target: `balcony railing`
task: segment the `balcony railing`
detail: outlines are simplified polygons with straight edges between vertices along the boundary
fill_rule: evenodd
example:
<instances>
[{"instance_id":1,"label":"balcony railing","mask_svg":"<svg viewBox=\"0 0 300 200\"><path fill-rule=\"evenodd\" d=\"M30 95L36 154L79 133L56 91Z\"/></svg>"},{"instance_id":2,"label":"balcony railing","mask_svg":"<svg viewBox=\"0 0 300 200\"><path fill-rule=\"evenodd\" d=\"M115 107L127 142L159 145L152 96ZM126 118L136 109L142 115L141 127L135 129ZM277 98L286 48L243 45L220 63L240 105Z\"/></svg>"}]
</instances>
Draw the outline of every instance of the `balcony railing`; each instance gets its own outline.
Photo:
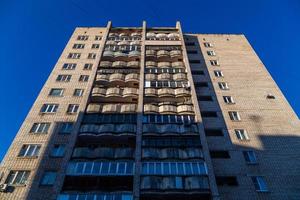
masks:
<instances>
[{"instance_id":1,"label":"balcony railing","mask_svg":"<svg viewBox=\"0 0 300 200\"><path fill-rule=\"evenodd\" d=\"M89 113L132 113L136 112L137 106L136 104L96 104L92 103L90 104L89 104L86 112Z\"/></svg>"},{"instance_id":2,"label":"balcony railing","mask_svg":"<svg viewBox=\"0 0 300 200\"><path fill-rule=\"evenodd\" d=\"M81 125L80 130L80 134L78 135L126 135L135 134L136 132L136 125L134 124L129 124L123 123L125 124L100 124L102 125L94 124L87 124Z\"/></svg>"},{"instance_id":3,"label":"balcony railing","mask_svg":"<svg viewBox=\"0 0 300 200\"><path fill-rule=\"evenodd\" d=\"M203 154L201 149L199 148L181 148L183 149L177 148L143 148L142 151L142 158L145 159L196 159L203 158Z\"/></svg>"},{"instance_id":4,"label":"balcony railing","mask_svg":"<svg viewBox=\"0 0 300 200\"><path fill-rule=\"evenodd\" d=\"M197 125L193 124L192 124L188 126L184 125L172 124L144 124L143 127L143 133L146 134L151 134L155 133L156 134L160 134L164 135L171 134L184 135L193 134L191 135L199 134Z\"/></svg>"},{"instance_id":5,"label":"balcony railing","mask_svg":"<svg viewBox=\"0 0 300 200\"><path fill-rule=\"evenodd\" d=\"M179 38L180 38L178 33L169 33L171 34L159 33L149 32L146 34L146 38L149 40L179 40Z\"/></svg>"},{"instance_id":6,"label":"balcony railing","mask_svg":"<svg viewBox=\"0 0 300 200\"><path fill-rule=\"evenodd\" d=\"M95 148L83 147L75 147L72 156L72 158L93 158L93 159L97 158L116 159L133 159L134 157L134 148L130 148L126 147L122 148L118 148L100 147Z\"/></svg>"},{"instance_id":7,"label":"balcony railing","mask_svg":"<svg viewBox=\"0 0 300 200\"><path fill-rule=\"evenodd\" d=\"M127 62L123 61L117 61L113 62L107 61L101 61L99 66L103 68L112 68L110 67L117 68L127 68L125 67L132 68L138 68L140 63L138 62L140 61L131 61Z\"/></svg>"},{"instance_id":8,"label":"balcony railing","mask_svg":"<svg viewBox=\"0 0 300 200\"><path fill-rule=\"evenodd\" d=\"M80 193L73 192L71 193L63 193L58 196L57 200L133 200L133 196L131 192L125 192L103 193L104 192L98 193L100 192L94 193L87 193L85 194L80 192Z\"/></svg>"},{"instance_id":9,"label":"balcony railing","mask_svg":"<svg viewBox=\"0 0 300 200\"><path fill-rule=\"evenodd\" d=\"M186 115L192 114L194 113L192 105L177 105L179 106L167 104L163 105L157 105L149 104L145 104L144 107L144 113L147 114L157 113L162 114L188 114Z\"/></svg>"}]
</instances>

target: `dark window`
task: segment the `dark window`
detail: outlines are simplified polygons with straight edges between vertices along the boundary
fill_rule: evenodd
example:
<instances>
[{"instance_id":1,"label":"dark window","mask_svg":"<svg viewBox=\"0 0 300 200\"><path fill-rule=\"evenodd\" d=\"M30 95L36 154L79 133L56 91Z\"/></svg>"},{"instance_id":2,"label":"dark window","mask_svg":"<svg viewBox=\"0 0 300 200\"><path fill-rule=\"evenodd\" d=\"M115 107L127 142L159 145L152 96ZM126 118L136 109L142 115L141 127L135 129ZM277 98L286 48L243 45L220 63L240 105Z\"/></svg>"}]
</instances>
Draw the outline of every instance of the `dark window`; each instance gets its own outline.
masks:
<instances>
[{"instance_id":1,"label":"dark window","mask_svg":"<svg viewBox=\"0 0 300 200\"><path fill-rule=\"evenodd\" d=\"M199 60L189 60L189 63L194 64L198 64L202 62Z\"/></svg>"},{"instance_id":2,"label":"dark window","mask_svg":"<svg viewBox=\"0 0 300 200\"><path fill-rule=\"evenodd\" d=\"M195 50L187 50L187 53L190 54L196 54L199 53Z\"/></svg>"},{"instance_id":3,"label":"dark window","mask_svg":"<svg viewBox=\"0 0 300 200\"><path fill-rule=\"evenodd\" d=\"M83 68L85 70L91 70L93 65L94 64L88 63L86 63Z\"/></svg>"},{"instance_id":4,"label":"dark window","mask_svg":"<svg viewBox=\"0 0 300 200\"><path fill-rule=\"evenodd\" d=\"M212 96L197 96L198 100L201 101L213 101L213 100Z\"/></svg>"},{"instance_id":5,"label":"dark window","mask_svg":"<svg viewBox=\"0 0 300 200\"><path fill-rule=\"evenodd\" d=\"M218 117L217 112L211 111L205 111L201 112L201 114L202 118L217 117Z\"/></svg>"},{"instance_id":6,"label":"dark window","mask_svg":"<svg viewBox=\"0 0 300 200\"><path fill-rule=\"evenodd\" d=\"M194 83L195 87L208 87L208 83L206 82L198 82Z\"/></svg>"},{"instance_id":7,"label":"dark window","mask_svg":"<svg viewBox=\"0 0 300 200\"><path fill-rule=\"evenodd\" d=\"M210 151L211 158L226 158L224 159L230 158L230 155L228 151Z\"/></svg>"},{"instance_id":8,"label":"dark window","mask_svg":"<svg viewBox=\"0 0 300 200\"><path fill-rule=\"evenodd\" d=\"M231 186L238 186L237 178L234 176L216 176L216 179L217 185L222 186L226 186L224 185Z\"/></svg>"},{"instance_id":9,"label":"dark window","mask_svg":"<svg viewBox=\"0 0 300 200\"><path fill-rule=\"evenodd\" d=\"M204 75L204 71L200 70L202 71L192 71L192 75Z\"/></svg>"},{"instance_id":10,"label":"dark window","mask_svg":"<svg viewBox=\"0 0 300 200\"><path fill-rule=\"evenodd\" d=\"M72 122L63 122L59 124L59 129L58 133L61 134L70 134L72 132L74 123Z\"/></svg>"},{"instance_id":11,"label":"dark window","mask_svg":"<svg viewBox=\"0 0 300 200\"><path fill-rule=\"evenodd\" d=\"M222 129L205 129L205 132L206 136L223 136L223 132Z\"/></svg>"},{"instance_id":12,"label":"dark window","mask_svg":"<svg viewBox=\"0 0 300 200\"><path fill-rule=\"evenodd\" d=\"M193 42L186 42L185 45L188 46L195 46L195 43Z\"/></svg>"}]
</instances>

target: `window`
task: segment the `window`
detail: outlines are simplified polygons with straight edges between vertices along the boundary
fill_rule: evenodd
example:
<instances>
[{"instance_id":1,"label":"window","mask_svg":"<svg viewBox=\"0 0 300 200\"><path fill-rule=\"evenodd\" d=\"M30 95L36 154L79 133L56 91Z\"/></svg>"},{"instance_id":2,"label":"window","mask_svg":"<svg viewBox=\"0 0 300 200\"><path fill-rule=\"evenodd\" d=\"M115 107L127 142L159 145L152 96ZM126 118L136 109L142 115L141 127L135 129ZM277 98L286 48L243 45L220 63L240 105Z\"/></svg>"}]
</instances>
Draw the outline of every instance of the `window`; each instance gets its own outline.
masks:
<instances>
[{"instance_id":1,"label":"window","mask_svg":"<svg viewBox=\"0 0 300 200\"><path fill-rule=\"evenodd\" d=\"M256 156L254 151L243 151L243 155L247 164L257 164L257 161Z\"/></svg>"},{"instance_id":2,"label":"window","mask_svg":"<svg viewBox=\"0 0 300 200\"><path fill-rule=\"evenodd\" d=\"M202 62L199 60L190 60L189 63L194 64L198 64Z\"/></svg>"},{"instance_id":3,"label":"window","mask_svg":"<svg viewBox=\"0 0 300 200\"><path fill-rule=\"evenodd\" d=\"M256 191L263 192L267 192L268 190L267 185L263 177L261 176L255 176L251 177L255 187Z\"/></svg>"},{"instance_id":4,"label":"window","mask_svg":"<svg viewBox=\"0 0 300 200\"><path fill-rule=\"evenodd\" d=\"M237 178L234 176L216 176L216 182L218 186L238 186Z\"/></svg>"},{"instance_id":5,"label":"window","mask_svg":"<svg viewBox=\"0 0 300 200\"><path fill-rule=\"evenodd\" d=\"M206 82L197 82L193 85L195 85L195 87L208 87L208 83Z\"/></svg>"},{"instance_id":6,"label":"window","mask_svg":"<svg viewBox=\"0 0 300 200\"><path fill-rule=\"evenodd\" d=\"M213 100L212 96L197 96L198 101L213 101Z\"/></svg>"},{"instance_id":7,"label":"window","mask_svg":"<svg viewBox=\"0 0 300 200\"><path fill-rule=\"evenodd\" d=\"M156 115L152 114L150 115L144 115L143 119L143 123L159 123L166 124L170 123L175 124L173 123L182 124L189 124L194 123L194 116L186 115Z\"/></svg>"},{"instance_id":8,"label":"window","mask_svg":"<svg viewBox=\"0 0 300 200\"><path fill-rule=\"evenodd\" d=\"M102 39L102 37L98 35L96 35L95 38L96 41L98 41Z\"/></svg>"},{"instance_id":9,"label":"window","mask_svg":"<svg viewBox=\"0 0 300 200\"><path fill-rule=\"evenodd\" d=\"M56 104L44 104L41 109L40 112L43 113L53 113L57 112L58 106L60 105Z\"/></svg>"},{"instance_id":10,"label":"window","mask_svg":"<svg viewBox=\"0 0 300 200\"><path fill-rule=\"evenodd\" d=\"M218 117L217 112L211 111L205 111L201 112L202 119L203 118Z\"/></svg>"},{"instance_id":11,"label":"window","mask_svg":"<svg viewBox=\"0 0 300 200\"><path fill-rule=\"evenodd\" d=\"M211 51L207 51L207 55L211 56L215 56L216 54L214 51L210 50Z\"/></svg>"},{"instance_id":12,"label":"window","mask_svg":"<svg viewBox=\"0 0 300 200\"><path fill-rule=\"evenodd\" d=\"M79 59L81 55L80 53L69 53L68 57L66 58L73 59Z\"/></svg>"},{"instance_id":13,"label":"window","mask_svg":"<svg viewBox=\"0 0 300 200\"><path fill-rule=\"evenodd\" d=\"M84 90L82 89L75 89L73 95L73 96L77 96L78 97L83 96L83 94Z\"/></svg>"},{"instance_id":14,"label":"window","mask_svg":"<svg viewBox=\"0 0 300 200\"><path fill-rule=\"evenodd\" d=\"M63 122L59 124L59 128L58 133L61 134L70 134L72 132L74 123L72 122Z\"/></svg>"},{"instance_id":15,"label":"window","mask_svg":"<svg viewBox=\"0 0 300 200\"><path fill-rule=\"evenodd\" d=\"M223 96L224 102L227 104L234 104L235 103L232 97L230 96Z\"/></svg>"},{"instance_id":16,"label":"window","mask_svg":"<svg viewBox=\"0 0 300 200\"><path fill-rule=\"evenodd\" d=\"M92 44L92 47L90 48L95 49L99 49L100 45L98 44Z\"/></svg>"},{"instance_id":17,"label":"window","mask_svg":"<svg viewBox=\"0 0 300 200\"><path fill-rule=\"evenodd\" d=\"M64 70L74 70L75 69L77 64L75 63L64 63L63 67L61 68Z\"/></svg>"},{"instance_id":18,"label":"window","mask_svg":"<svg viewBox=\"0 0 300 200\"><path fill-rule=\"evenodd\" d=\"M96 54L94 53L89 53L88 55L88 59L95 59L96 58Z\"/></svg>"},{"instance_id":19,"label":"window","mask_svg":"<svg viewBox=\"0 0 300 200\"><path fill-rule=\"evenodd\" d=\"M71 75L58 75L56 79L56 81L61 82L69 82L71 79Z\"/></svg>"},{"instance_id":20,"label":"window","mask_svg":"<svg viewBox=\"0 0 300 200\"><path fill-rule=\"evenodd\" d=\"M50 123L34 123L30 131L30 133L47 133L49 129L50 125Z\"/></svg>"},{"instance_id":21,"label":"window","mask_svg":"<svg viewBox=\"0 0 300 200\"><path fill-rule=\"evenodd\" d=\"M40 185L49 186L54 184L57 174L57 172L53 171L45 171L41 180Z\"/></svg>"},{"instance_id":22,"label":"window","mask_svg":"<svg viewBox=\"0 0 300 200\"><path fill-rule=\"evenodd\" d=\"M208 42L204 42L204 46L207 47L213 47L213 45L212 44Z\"/></svg>"},{"instance_id":23,"label":"window","mask_svg":"<svg viewBox=\"0 0 300 200\"><path fill-rule=\"evenodd\" d=\"M79 81L82 82L87 82L89 78L89 76L87 75L82 75L79 77Z\"/></svg>"},{"instance_id":24,"label":"window","mask_svg":"<svg viewBox=\"0 0 300 200\"><path fill-rule=\"evenodd\" d=\"M77 104L69 104L67 111L67 113L72 114L73 113L77 113L79 108L79 105Z\"/></svg>"},{"instance_id":25,"label":"window","mask_svg":"<svg viewBox=\"0 0 300 200\"><path fill-rule=\"evenodd\" d=\"M205 129L205 135L208 136L223 136L223 132L222 129Z\"/></svg>"},{"instance_id":26,"label":"window","mask_svg":"<svg viewBox=\"0 0 300 200\"><path fill-rule=\"evenodd\" d=\"M65 145L61 144L55 144L52 149L50 155L52 157L63 157L65 152Z\"/></svg>"},{"instance_id":27,"label":"window","mask_svg":"<svg viewBox=\"0 0 300 200\"><path fill-rule=\"evenodd\" d=\"M241 119L239 113L236 111L230 111L228 112L231 120L234 121L240 121Z\"/></svg>"},{"instance_id":28,"label":"window","mask_svg":"<svg viewBox=\"0 0 300 200\"><path fill-rule=\"evenodd\" d=\"M210 154L212 158L223 158L227 159L230 158L230 155L228 151L210 151Z\"/></svg>"},{"instance_id":29,"label":"window","mask_svg":"<svg viewBox=\"0 0 300 200\"><path fill-rule=\"evenodd\" d=\"M222 71L218 70L215 70L214 73L216 77L223 77L223 75Z\"/></svg>"},{"instance_id":30,"label":"window","mask_svg":"<svg viewBox=\"0 0 300 200\"><path fill-rule=\"evenodd\" d=\"M25 185L30 173L30 171L25 171L21 170L23 171L10 171L10 172L5 182L6 184L13 185Z\"/></svg>"},{"instance_id":31,"label":"window","mask_svg":"<svg viewBox=\"0 0 300 200\"><path fill-rule=\"evenodd\" d=\"M54 88L50 90L49 95L50 96L63 96L64 90L60 88Z\"/></svg>"},{"instance_id":32,"label":"window","mask_svg":"<svg viewBox=\"0 0 300 200\"><path fill-rule=\"evenodd\" d=\"M225 82L219 82L218 84L220 89L225 90L229 90L229 87L227 83Z\"/></svg>"},{"instance_id":33,"label":"window","mask_svg":"<svg viewBox=\"0 0 300 200\"><path fill-rule=\"evenodd\" d=\"M192 71L192 75L204 75L204 71L200 70L202 71Z\"/></svg>"},{"instance_id":34,"label":"window","mask_svg":"<svg viewBox=\"0 0 300 200\"><path fill-rule=\"evenodd\" d=\"M27 145L23 145L20 151L18 156L21 157L34 157L38 156L40 148L41 148L41 145L35 144L25 144Z\"/></svg>"},{"instance_id":35,"label":"window","mask_svg":"<svg viewBox=\"0 0 300 200\"><path fill-rule=\"evenodd\" d=\"M185 45L188 46L195 46L195 43L193 42L186 42Z\"/></svg>"},{"instance_id":36,"label":"window","mask_svg":"<svg viewBox=\"0 0 300 200\"><path fill-rule=\"evenodd\" d=\"M234 131L236 135L236 137L240 140L249 140L248 134L247 134L246 130L242 129L235 129Z\"/></svg>"},{"instance_id":37,"label":"window","mask_svg":"<svg viewBox=\"0 0 300 200\"><path fill-rule=\"evenodd\" d=\"M210 60L210 64L213 66L219 66L219 62L216 60Z\"/></svg>"},{"instance_id":38,"label":"window","mask_svg":"<svg viewBox=\"0 0 300 200\"><path fill-rule=\"evenodd\" d=\"M83 68L85 70L91 70L93 65L94 64L88 63L86 63Z\"/></svg>"},{"instance_id":39,"label":"window","mask_svg":"<svg viewBox=\"0 0 300 200\"><path fill-rule=\"evenodd\" d=\"M88 36L84 35L79 35L77 38L77 40L85 41L88 40Z\"/></svg>"},{"instance_id":40,"label":"window","mask_svg":"<svg viewBox=\"0 0 300 200\"><path fill-rule=\"evenodd\" d=\"M187 50L187 53L190 54L197 54L198 53L197 50Z\"/></svg>"},{"instance_id":41,"label":"window","mask_svg":"<svg viewBox=\"0 0 300 200\"><path fill-rule=\"evenodd\" d=\"M74 44L73 47L73 49L83 49L85 45L83 44Z\"/></svg>"}]
</instances>

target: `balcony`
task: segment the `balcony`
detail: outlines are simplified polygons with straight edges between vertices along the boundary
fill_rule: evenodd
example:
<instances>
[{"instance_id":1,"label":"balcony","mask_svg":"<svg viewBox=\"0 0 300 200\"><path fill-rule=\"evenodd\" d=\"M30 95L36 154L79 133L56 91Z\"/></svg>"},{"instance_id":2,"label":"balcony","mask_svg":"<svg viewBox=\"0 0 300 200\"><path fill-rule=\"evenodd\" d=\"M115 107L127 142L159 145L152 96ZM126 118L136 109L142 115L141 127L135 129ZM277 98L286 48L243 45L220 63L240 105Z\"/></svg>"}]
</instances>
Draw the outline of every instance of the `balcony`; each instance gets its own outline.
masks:
<instances>
[{"instance_id":1,"label":"balcony","mask_svg":"<svg viewBox=\"0 0 300 200\"><path fill-rule=\"evenodd\" d=\"M99 113L101 111L102 107L100 104L94 104L90 103L87 108L86 111L88 113Z\"/></svg>"},{"instance_id":2,"label":"balcony","mask_svg":"<svg viewBox=\"0 0 300 200\"><path fill-rule=\"evenodd\" d=\"M123 97L137 97L138 95L138 89L134 88L124 88L123 93Z\"/></svg>"},{"instance_id":3,"label":"balcony","mask_svg":"<svg viewBox=\"0 0 300 200\"><path fill-rule=\"evenodd\" d=\"M133 41L129 43L131 44L129 45L134 46L141 45L141 42L139 41Z\"/></svg>"},{"instance_id":4,"label":"balcony","mask_svg":"<svg viewBox=\"0 0 300 200\"><path fill-rule=\"evenodd\" d=\"M132 113L136 112L137 108L137 105L135 104L124 104L120 106L122 107L121 108L120 112L123 113Z\"/></svg>"},{"instance_id":5,"label":"balcony","mask_svg":"<svg viewBox=\"0 0 300 200\"><path fill-rule=\"evenodd\" d=\"M106 42L106 45L117 45L117 42L115 41L110 40Z\"/></svg>"},{"instance_id":6,"label":"balcony","mask_svg":"<svg viewBox=\"0 0 300 200\"><path fill-rule=\"evenodd\" d=\"M170 57L173 58L179 58L183 55L182 54L180 50L174 50L170 51Z\"/></svg>"},{"instance_id":7,"label":"balcony","mask_svg":"<svg viewBox=\"0 0 300 200\"><path fill-rule=\"evenodd\" d=\"M169 55L169 51L164 50L161 50L157 51L157 52L156 56L157 54L157 58L165 58L169 57L170 53Z\"/></svg>"},{"instance_id":8,"label":"balcony","mask_svg":"<svg viewBox=\"0 0 300 200\"><path fill-rule=\"evenodd\" d=\"M125 37L129 37L129 34L127 33L120 33L119 36L120 37L124 38Z\"/></svg>"},{"instance_id":9,"label":"balcony","mask_svg":"<svg viewBox=\"0 0 300 200\"><path fill-rule=\"evenodd\" d=\"M103 54L103 58L113 58L114 56L114 52L112 51L104 51Z\"/></svg>"},{"instance_id":10,"label":"balcony","mask_svg":"<svg viewBox=\"0 0 300 200\"><path fill-rule=\"evenodd\" d=\"M125 45L130 45L130 42L125 40L121 41L116 44L120 46Z\"/></svg>"},{"instance_id":11,"label":"balcony","mask_svg":"<svg viewBox=\"0 0 300 200\"><path fill-rule=\"evenodd\" d=\"M144 113L147 114L154 114L159 113L159 107L156 105L149 104L145 104L144 107Z\"/></svg>"},{"instance_id":12,"label":"balcony","mask_svg":"<svg viewBox=\"0 0 300 200\"><path fill-rule=\"evenodd\" d=\"M159 97L175 97L175 93L174 89L168 88L161 88L160 90L159 88L157 93Z\"/></svg>"},{"instance_id":13,"label":"balcony","mask_svg":"<svg viewBox=\"0 0 300 200\"><path fill-rule=\"evenodd\" d=\"M112 67L112 62L108 61L101 61L99 66L102 67L107 68Z\"/></svg>"},{"instance_id":14,"label":"balcony","mask_svg":"<svg viewBox=\"0 0 300 200\"><path fill-rule=\"evenodd\" d=\"M121 61L116 61L112 63L112 67L117 68L122 68L127 66L127 62Z\"/></svg>"},{"instance_id":15,"label":"balcony","mask_svg":"<svg viewBox=\"0 0 300 200\"><path fill-rule=\"evenodd\" d=\"M120 35L117 33L109 33L109 37L118 37Z\"/></svg>"},{"instance_id":16,"label":"balcony","mask_svg":"<svg viewBox=\"0 0 300 200\"><path fill-rule=\"evenodd\" d=\"M73 192L69 194L67 193L65 193L59 194L57 200L77 200L75 199L82 200L103 200L105 199L110 200L114 199L119 200L133 200L133 196L132 193L128 192L129 193L120 193L122 192L116 193L98 193L100 192L94 193L89 193L85 194L80 192L76 193Z\"/></svg>"},{"instance_id":17,"label":"balcony","mask_svg":"<svg viewBox=\"0 0 300 200\"><path fill-rule=\"evenodd\" d=\"M179 61L180 62L172 62L172 67L177 68L184 68L184 63Z\"/></svg>"},{"instance_id":18,"label":"balcony","mask_svg":"<svg viewBox=\"0 0 300 200\"><path fill-rule=\"evenodd\" d=\"M156 57L156 51L154 50L146 50L146 57Z\"/></svg>"},{"instance_id":19,"label":"balcony","mask_svg":"<svg viewBox=\"0 0 300 200\"><path fill-rule=\"evenodd\" d=\"M127 67L132 68L138 68L140 63L138 62L140 61L129 61L131 62L127 62Z\"/></svg>"},{"instance_id":20,"label":"balcony","mask_svg":"<svg viewBox=\"0 0 300 200\"><path fill-rule=\"evenodd\" d=\"M114 55L115 58L126 58L127 56L127 54L122 52L115 52Z\"/></svg>"},{"instance_id":21,"label":"balcony","mask_svg":"<svg viewBox=\"0 0 300 200\"><path fill-rule=\"evenodd\" d=\"M134 157L134 148L122 147L117 148L107 147L98 147L94 148L84 147L75 147L72 156L72 158L90 158L94 159L98 158L115 159L133 159Z\"/></svg>"},{"instance_id":22,"label":"balcony","mask_svg":"<svg viewBox=\"0 0 300 200\"><path fill-rule=\"evenodd\" d=\"M145 76L145 80L149 81L156 80L156 78L157 78L155 74L146 74Z\"/></svg>"},{"instance_id":23,"label":"balcony","mask_svg":"<svg viewBox=\"0 0 300 200\"><path fill-rule=\"evenodd\" d=\"M123 74L117 73L113 73L115 74L111 74L109 77L109 81L112 82L123 82L125 77L125 75Z\"/></svg>"},{"instance_id":24,"label":"balcony","mask_svg":"<svg viewBox=\"0 0 300 200\"><path fill-rule=\"evenodd\" d=\"M176 148L172 147L174 148L143 148L142 151L142 158L145 159L153 159L157 160L158 159L183 159L181 160L188 159L199 159L203 158L203 154L201 149L199 147L197 148L192 147L186 148Z\"/></svg>"},{"instance_id":25,"label":"balcony","mask_svg":"<svg viewBox=\"0 0 300 200\"><path fill-rule=\"evenodd\" d=\"M102 88L94 87L92 91L92 97L105 97L106 95L106 89Z\"/></svg>"},{"instance_id":26,"label":"balcony","mask_svg":"<svg viewBox=\"0 0 300 200\"><path fill-rule=\"evenodd\" d=\"M157 67L162 68L166 68L171 67L171 66L170 62L158 62L157 65ZM172 62L172 64L173 64L173 63Z\"/></svg>"},{"instance_id":27,"label":"balcony","mask_svg":"<svg viewBox=\"0 0 300 200\"><path fill-rule=\"evenodd\" d=\"M136 58L140 57L141 53L138 51L130 51L128 55L130 58Z\"/></svg>"},{"instance_id":28,"label":"balcony","mask_svg":"<svg viewBox=\"0 0 300 200\"><path fill-rule=\"evenodd\" d=\"M121 89L116 87L112 88L108 88L106 91L106 97L121 97L122 96Z\"/></svg>"},{"instance_id":29,"label":"balcony","mask_svg":"<svg viewBox=\"0 0 300 200\"><path fill-rule=\"evenodd\" d=\"M150 97L156 97L157 95L157 90L153 88L146 88L145 91L145 96Z\"/></svg>"},{"instance_id":30,"label":"balcony","mask_svg":"<svg viewBox=\"0 0 300 200\"><path fill-rule=\"evenodd\" d=\"M173 75L173 80L178 81L188 80L187 79L186 74L184 73L178 73Z\"/></svg>"},{"instance_id":31,"label":"balcony","mask_svg":"<svg viewBox=\"0 0 300 200\"><path fill-rule=\"evenodd\" d=\"M146 38L149 39L155 39L156 38L156 34L152 32L150 32L146 34Z\"/></svg>"},{"instance_id":32,"label":"balcony","mask_svg":"<svg viewBox=\"0 0 300 200\"><path fill-rule=\"evenodd\" d=\"M194 112L193 106L191 105L179 105L178 107L177 105L177 110L178 114L188 114L186 115L190 114L193 114Z\"/></svg>"},{"instance_id":33,"label":"balcony","mask_svg":"<svg viewBox=\"0 0 300 200\"><path fill-rule=\"evenodd\" d=\"M104 104L102 108L102 113L119 113L121 108L121 105L119 104Z\"/></svg>"},{"instance_id":34,"label":"balcony","mask_svg":"<svg viewBox=\"0 0 300 200\"><path fill-rule=\"evenodd\" d=\"M93 135L97 136L104 135L119 135L117 136L124 135L135 135L136 133L136 125L134 124L128 124L124 123L120 124L113 123L115 124L85 124L81 125L79 135L83 136L86 135Z\"/></svg>"},{"instance_id":35,"label":"balcony","mask_svg":"<svg viewBox=\"0 0 300 200\"><path fill-rule=\"evenodd\" d=\"M109 80L109 79L108 75L104 74L97 74L96 79L97 82L108 82Z\"/></svg>"},{"instance_id":36,"label":"balcony","mask_svg":"<svg viewBox=\"0 0 300 200\"><path fill-rule=\"evenodd\" d=\"M156 39L161 40L165 40L169 37L166 36L168 35L164 33L159 33L157 34L156 35Z\"/></svg>"},{"instance_id":37,"label":"balcony","mask_svg":"<svg viewBox=\"0 0 300 200\"><path fill-rule=\"evenodd\" d=\"M177 107L173 105L160 105L159 108L159 113L162 114L176 114L177 112Z\"/></svg>"},{"instance_id":38,"label":"balcony","mask_svg":"<svg viewBox=\"0 0 300 200\"><path fill-rule=\"evenodd\" d=\"M157 63L153 61L146 61L145 65L147 66L145 67L156 67L157 65Z\"/></svg>"},{"instance_id":39,"label":"balcony","mask_svg":"<svg viewBox=\"0 0 300 200\"><path fill-rule=\"evenodd\" d=\"M138 82L139 80L139 75L135 73L129 73L131 74L127 74L125 77L125 82Z\"/></svg>"},{"instance_id":40,"label":"balcony","mask_svg":"<svg viewBox=\"0 0 300 200\"><path fill-rule=\"evenodd\" d=\"M171 34L167 34L169 35L167 36L169 40L179 40L180 37L178 33L169 33Z\"/></svg>"},{"instance_id":41,"label":"balcony","mask_svg":"<svg viewBox=\"0 0 300 200\"><path fill-rule=\"evenodd\" d=\"M161 73L163 74L159 74L157 77L158 80L171 80L172 79L172 75L168 73Z\"/></svg>"},{"instance_id":42,"label":"balcony","mask_svg":"<svg viewBox=\"0 0 300 200\"><path fill-rule=\"evenodd\" d=\"M143 124L143 134L150 135L148 134L157 135L197 135L199 134L197 125L193 124L191 125L173 124Z\"/></svg>"},{"instance_id":43,"label":"balcony","mask_svg":"<svg viewBox=\"0 0 300 200\"><path fill-rule=\"evenodd\" d=\"M184 97L191 96L190 91L185 88L177 88L176 90L175 88L175 93L176 97Z\"/></svg>"}]
</instances>

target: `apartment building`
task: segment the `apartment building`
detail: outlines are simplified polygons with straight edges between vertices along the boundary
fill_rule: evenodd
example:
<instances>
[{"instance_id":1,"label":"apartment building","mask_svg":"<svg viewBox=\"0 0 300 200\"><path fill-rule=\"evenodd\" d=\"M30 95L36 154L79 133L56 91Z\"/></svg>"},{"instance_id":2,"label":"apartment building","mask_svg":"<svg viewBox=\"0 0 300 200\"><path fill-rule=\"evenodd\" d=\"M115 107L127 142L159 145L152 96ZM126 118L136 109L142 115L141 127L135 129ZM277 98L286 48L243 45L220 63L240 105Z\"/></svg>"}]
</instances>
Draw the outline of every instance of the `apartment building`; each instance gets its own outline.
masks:
<instances>
[{"instance_id":1,"label":"apartment building","mask_svg":"<svg viewBox=\"0 0 300 200\"><path fill-rule=\"evenodd\" d=\"M0 199L57 200L153 200L244 199L300 199L300 122L278 87L248 42L244 35L228 34L184 34L178 21L175 27L148 27L145 22L139 27L114 27L109 21L106 27L82 27L76 28L49 77L33 105L0 166Z\"/></svg>"}]
</instances>

